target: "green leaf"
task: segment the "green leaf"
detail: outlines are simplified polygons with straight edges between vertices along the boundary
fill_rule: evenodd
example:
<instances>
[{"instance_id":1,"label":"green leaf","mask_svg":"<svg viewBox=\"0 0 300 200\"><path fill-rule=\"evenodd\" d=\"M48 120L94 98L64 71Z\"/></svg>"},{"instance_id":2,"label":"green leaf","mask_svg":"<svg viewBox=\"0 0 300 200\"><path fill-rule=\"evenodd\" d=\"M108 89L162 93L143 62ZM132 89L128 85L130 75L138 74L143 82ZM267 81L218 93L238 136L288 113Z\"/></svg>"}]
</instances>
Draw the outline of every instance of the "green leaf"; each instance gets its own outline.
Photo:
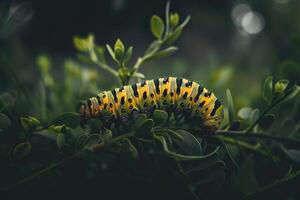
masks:
<instances>
[{"instance_id":1,"label":"green leaf","mask_svg":"<svg viewBox=\"0 0 300 200\"><path fill-rule=\"evenodd\" d=\"M178 48L174 46L170 46L172 47L169 47L158 52L153 55L151 55L145 58L145 62L147 59L147 61L151 60L158 59L165 57L166 57L172 54L176 51L178 50Z\"/></svg>"},{"instance_id":2,"label":"green leaf","mask_svg":"<svg viewBox=\"0 0 300 200\"><path fill-rule=\"evenodd\" d=\"M274 87L276 93L280 93L284 92L284 91L287 87L289 83L289 81L287 80L281 80L277 82Z\"/></svg>"},{"instance_id":3,"label":"green leaf","mask_svg":"<svg viewBox=\"0 0 300 200\"><path fill-rule=\"evenodd\" d=\"M39 126L41 125L39 120L34 117L28 116L30 117L21 117L21 124L23 128L26 132L30 132L34 130Z\"/></svg>"},{"instance_id":4,"label":"green leaf","mask_svg":"<svg viewBox=\"0 0 300 200\"><path fill-rule=\"evenodd\" d=\"M66 125L52 125L47 128L48 130L53 132L57 134L62 133L65 126Z\"/></svg>"},{"instance_id":5,"label":"green leaf","mask_svg":"<svg viewBox=\"0 0 300 200\"><path fill-rule=\"evenodd\" d=\"M141 137L145 136L147 137L148 135L148 138L150 134L153 126L154 126L154 121L151 119L148 119L144 120L136 130L136 136Z\"/></svg>"},{"instance_id":6,"label":"green leaf","mask_svg":"<svg viewBox=\"0 0 300 200\"><path fill-rule=\"evenodd\" d=\"M270 76L266 78L264 83L263 92L262 96L265 101L270 104L272 102L273 94L273 78L274 77Z\"/></svg>"},{"instance_id":7,"label":"green leaf","mask_svg":"<svg viewBox=\"0 0 300 200\"><path fill-rule=\"evenodd\" d=\"M59 133L58 135L57 133L56 142L57 146L59 150L61 150L63 146L64 146L66 141L65 142L65 137L63 133Z\"/></svg>"},{"instance_id":8,"label":"green leaf","mask_svg":"<svg viewBox=\"0 0 300 200\"><path fill-rule=\"evenodd\" d=\"M134 120L136 127L142 126L140 125L147 119L147 115L143 113L139 113L135 115L135 119Z\"/></svg>"},{"instance_id":9,"label":"green leaf","mask_svg":"<svg viewBox=\"0 0 300 200\"><path fill-rule=\"evenodd\" d=\"M289 91L286 91L286 99L285 97L284 101L290 100L297 96L300 92L300 87L297 85L293 86Z\"/></svg>"},{"instance_id":10,"label":"green leaf","mask_svg":"<svg viewBox=\"0 0 300 200\"><path fill-rule=\"evenodd\" d=\"M175 12L175 13L170 14L170 23L171 27L174 27L178 25L180 18L179 19L179 14Z\"/></svg>"},{"instance_id":11,"label":"green leaf","mask_svg":"<svg viewBox=\"0 0 300 200\"><path fill-rule=\"evenodd\" d=\"M245 107L241 108L238 112L238 117L240 117L240 118L245 120L246 119L250 119L251 115L252 115L253 109L250 107Z\"/></svg>"},{"instance_id":12,"label":"green leaf","mask_svg":"<svg viewBox=\"0 0 300 200\"><path fill-rule=\"evenodd\" d=\"M185 154L190 155L201 155L202 153L202 148L201 144L190 132L183 130L177 130L176 133L179 134L182 139L180 140L174 138L174 142L183 150Z\"/></svg>"},{"instance_id":13,"label":"green leaf","mask_svg":"<svg viewBox=\"0 0 300 200\"><path fill-rule=\"evenodd\" d=\"M123 42L118 38L115 43L114 48L115 58L120 62L122 61L125 50L125 48Z\"/></svg>"},{"instance_id":14,"label":"green leaf","mask_svg":"<svg viewBox=\"0 0 300 200\"><path fill-rule=\"evenodd\" d=\"M300 164L300 150L294 149L287 149L283 146L282 145L280 146L284 153L294 162L298 164Z\"/></svg>"},{"instance_id":15,"label":"green leaf","mask_svg":"<svg viewBox=\"0 0 300 200\"><path fill-rule=\"evenodd\" d=\"M66 112L68 113L64 113L55 118L50 124L53 125L65 125L71 128L74 128L80 124L80 117L78 113L72 112Z\"/></svg>"},{"instance_id":16,"label":"green leaf","mask_svg":"<svg viewBox=\"0 0 300 200\"><path fill-rule=\"evenodd\" d=\"M118 60L116 58L115 54L113 50L110 46L110 45L107 44L106 47L110 55L113 59L114 60L118 62Z\"/></svg>"},{"instance_id":17,"label":"green leaf","mask_svg":"<svg viewBox=\"0 0 300 200\"><path fill-rule=\"evenodd\" d=\"M26 157L30 154L31 150L31 144L28 142L23 142L25 143L21 143L16 146L13 151L13 156L16 158L21 159Z\"/></svg>"},{"instance_id":18,"label":"green leaf","mask_svg":"<svg viewBox=\"0 0 300 200\"><path fill-rule=\"evenodd\" d=\"M166 45L170 45L172 44L181 36L183 29L182 27L178 27L171 33L170 33L164 41L165 46Z\"/></svg>"},{"instance_id":19,"label":"green leaf","mask_svg":"<svg viewBox=\"0 0 300 200\"><path fill-rule=\"evenodd\" d=\"M259 118L260 114L260 113L259 109L254 109L252 112L250 119L250 124L252 124Z\"/></svg>"},{"instance_id":20,"label":"green leaf","mask_svg":"<svg viewBox=\"0 0 300 200\"><path fill-rule=\"evenodd\" d=\"M133 48L131 45L127 50L124 56L123 63L123 65L126 65L128 63L132 56Z\"/></svg>"},{"instance_id":21,"label":"green leaf","mask_svg":"<svg viewBox=\"0 0 300 200\"><path fill-rule=\"evenodd\" d=\"M158 39L161 39L162 35L164 31L164 24L162 20L159 16L155 15L153 15L151 19L151 23L150 21L151 26L151 30L152 34Z\"/></svg>"},{"instance_id":22,"label":"green leaf","mask_svg":"<svg viewBox=\"0 0 300 200\"><path fill-rule=\"evenodd\" d=\"M231 93L229 89L227 89L227 102L228 106L229 122L232 123L235 119L235 110L233 101Z\"/></svg>"},{"instance_id":23,"label":"green leaf","mask_svg":"<svg viewBox=\"0 0 300 200\"><path fill-rule=\"evenodd\" d=\"M179 161L186 160L200 160L205 159L215 154L219 149L219 147L218 147L212 152L208 154L202 156L190 155L185 155L181 154L171 151L169 147L168 148L168 143L165 138L164 136L159 135L155 132L153 132L153 135L155 139L159 142L167 156L169 156L169 157Z\"/></svg>"},{"instance_id":24,"label":"green leaf","mask_svg":"<svg viewBox=\"0 0 300 200\"><path fill-rule=\"evenodd\" d=\"M77 36L76 35L73 39L74 46L75 46L77 50L82 51L87 51L93 48L94 44L94 37L93 35L89 35L85 38Z\"/></svg>"},{"instance_id":25,"label":"green leaf","mask_svg":"<svg viewBox=\"0 0 300 200\"><path fill-rule=\"evenodd\" d=\"M264 129L267 129L271 126L275 119L275 115L271 114L267 114L265 115L261 118L259 122L259 126Z\"/></svg>"},{"instance_id":26,"label":"green leaf","mask_svg":"<svg viewBox=\"0 0 300 200\"><path fill-rule=\"evenodd\" d=\"M137 72L136 71L133 75L133 77L144 79L145 77L145 75L141 73Z\"/></svg>"},{"instance_id":27,"label":"green leaf","mask_svg":"<svg viewBox=\"0 0 300 200\"><path fill-rule=\"evenodd\" d=\"M180 27L184 28L189 22L191 18L190 16L187 16L185 20L183 21L184 22L180 24Z\"/></svg>"},{"instance_id":28,"label":"green leaf","mask_svg":"<svg viewBox=\"0 0 300 200\"><path fill-rule=\"evenodd\" d=\"M167 121L168 117L168 113L162 110L158 110L158 109L153 112L153 117L155 121L155 123L159 125L163 124Z\"/></svg>"},{"instance_id":29,"label":"green leaf","mask_svg":"<svg viewBox=\"0 0 300 200\"><path fill-rule=\"evenodd\" d=\"M0 132L3 130L5 130L9 128L10 126L10 122L11 124L10 120L5 114L1 113L0 114Z\"/></svg>"}]
</instances>

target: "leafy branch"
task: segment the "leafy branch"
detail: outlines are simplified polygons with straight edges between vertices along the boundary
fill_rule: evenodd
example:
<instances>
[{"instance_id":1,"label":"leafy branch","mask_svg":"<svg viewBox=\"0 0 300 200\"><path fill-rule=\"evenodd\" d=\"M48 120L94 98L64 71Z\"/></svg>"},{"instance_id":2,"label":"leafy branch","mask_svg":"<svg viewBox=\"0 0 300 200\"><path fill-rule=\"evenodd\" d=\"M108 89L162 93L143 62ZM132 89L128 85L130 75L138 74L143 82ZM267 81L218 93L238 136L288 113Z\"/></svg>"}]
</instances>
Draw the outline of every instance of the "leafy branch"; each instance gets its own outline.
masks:
<instances>
[{"instance_id":1,"label":"leafy branch","mask_svg":"<svg viewBox=\"0 0 300 200\"><path fill-rule=\"evenodd\" d=\"M152 15L150 22L150 28L155 39L148 47L143 56L139 56L132 67L128 67L128 64L132 58L133 48L132 46L126 47L120 39L117 39L113 48L107 43L105 47L95 44L94 36L90 35L85 38L76 36L74 40L75 47L82 53L77 56L83 62L89 64L95 64L111 74L117 79L118 79L121 85L126 85L134 78L146 78L143 74L139 72L142 65L149 61L166 57L174 53L178 48L172 45L180 36L184 28L188 23L190 19L190 15L180 24L180 17L178 13L170 13L170 2L168 2L166 6L165 17L165 22L157 15ZM105 55L106 49L113 61L117 64L118 70L110 66L105 59Z\"/></svg>"}]
</instances>

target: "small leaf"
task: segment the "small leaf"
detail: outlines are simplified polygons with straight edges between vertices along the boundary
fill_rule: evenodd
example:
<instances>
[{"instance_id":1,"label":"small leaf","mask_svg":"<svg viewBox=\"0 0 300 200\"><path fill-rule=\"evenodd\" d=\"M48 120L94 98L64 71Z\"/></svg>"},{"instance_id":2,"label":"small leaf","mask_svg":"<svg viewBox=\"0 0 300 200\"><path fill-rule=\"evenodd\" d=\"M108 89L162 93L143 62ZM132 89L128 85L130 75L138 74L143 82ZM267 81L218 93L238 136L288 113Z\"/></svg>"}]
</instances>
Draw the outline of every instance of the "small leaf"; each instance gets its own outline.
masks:
<instances>
[{"instance_id":1,"label":"small leaf","mask_svg":"<svg viewBox=\"0 0 300 200\"><path fill-rule=\"evenodd\" d=\"M300 93L300 87L297 85L293 86L289 91L290 92L286 92L286 96L287 95L284 101L290 100L292 99Z\"/></svg>"},{"instance_id":2,"label":"small leaf","mask_svg":"<svg viewBox=\"0 0 300 200\"><path fill-rule=\"evenodd\" d=\"M59 133L58 135L57 133L56 141L58 149L61 150L62 148L65 144L65 137L63 133Z\"/></svg>"},{"instance_id":3,"label":"small leaf","mask_svg":"<svg viewBox=\"0 0 300 200\"><path fill-rule=\"evenodd\" d=\"M287 80L281 80L277 82L274 87L276 93L282 93L287 87L289 83L289 81Z\"/></svg>"},{"instance_id":4,"label":"small leaf","mask_svg":"<svg viewBox=\"0 0 300 200\"><path fill-rule=\"evenodd\" d=\"M21 117L21 123L23 128L26 132L30 132L34 130L39 126L40 126L40 121L34 117L28 116L30 117Z\"/></svg>"},{"instance_id":5,"label":"small leaf","mask_svg":"<svg viewBox=\"0 0 300 200\"><path fill-rule=\"evenodd\" d=\"M253 109L250 107L245 107L241 108L238 112L238 115L240 118L245 120L246 119L250 119L251 115L252 115Z\"/></svg>"},{"instance_id":6,"label":"small leaf","mask_svg":"<svg viewBox=\"0 0 300 200\"><path fill-rule=\"evenodd\" d=\"M189 16L187 16L185 20L184 19L183 23L180 24L180 27L184 28L188 23L190 21L191 17Z\"/></svg>"},{"instance_id":7,"label":"small leaf","mask_svg":"<svg viewBox=\"0 0 300 200\"><path fill-rule=\"evenodd\" d=\"M66 112L68 113L64 113L55 118L50 124L53 125L65 125L71 128L74 128L80 124L80 117L78 113L72 112Z\"/></svg>"},{"instance_id":8,"label":"small leaf","mask_svg":"<svg viewBox=\"0 0 300 200\"><path fill-rule=\"evenodd\" d=\"M250 124L253 124L259 117L260 113L259 109L254 109L252 112L250 119Z\"/></svg>"},{"instance_id":9,"label":"small leaf","mask_svg":"<svg viewBox=\"0 0 300 200\"><path fill-rule=\"evenodd\" d=\"M179 19L179 14L177 13L173 13L171 14L170 15L170 23L171 27L174 27L178 25L179 21L180 17Z\"/></svg>"},{"instance_id":10,"label":"small leaf","mask_svg":"<svg viewBox=\"0 0 300 200\"><path fill-rule=\"evenodd\" d=\"M231 93L229 89L227 89L227 102L228 106L229 122L232 123L234 121L235 117L235 110L233 101Z\"/></svg>"},{"instance_id":11,"label":"small leaf","mask_svg":"<svg viewBox=\"0 0 300 200\"><path fill-rule=\"evenodd\" d=\"M52 125L47 128L48 130L53 132L57 134L62 133L65 126L66 125Z\"/></svg>"},{"instance_id":12,"label":"small leaf","mask_svg":"<svg viewBox=\"0 0 300 200\"><path fill-rule=\"evenodd\" d=\"M131 45L127 50L124 57L123 61L123 65L126 65L128 63L132 56L133 48Z\"/></svg>"},{"instance_id":13,"label":"small leaf","mask_svg":"<svg viewBox=\"0 0 300 200\"><path fill-rule=\"evenodd\" d=\"M161 58L166 57L170 55L176 51L178 50L178 48L174 46L170 46L172 47L169 47L158 52L153 55L151 55L145 58L145 62L147 59L147 61Z\"/></svg>"},{"instance_id":14,"label":"small leaf","mask_svg":"<svg viewBox=\"0 0 300 200\"><path fill-rule=\"evenodd\" d=\"M155 15L153 17L152 15L151 22L151 30L153 35L158 39L160 39L161 38L164 31L164 25L162 20L159 16Z\"/></svg>"},{"instance_id":15,"label":"small leaf","mask_svg":"<svg viewBox=\"0 0 300 200\"><path fill-rule=\"evenodd\" d=\"M121 61L123 58L123 54L124 56L125 49L124 45L120 39L118 38L115 43L114 48L115 57L118 61L122 62Z\"/></svg>"},{"instance_id":16,"label":"small leaf","mask_svg":"<svg viewBox=\"0 0 300 200\"><path fill-rule=\"evenodd\" d=\"M31 144L28 142L23 142L25 143L21 143L16 146L13 151L13 156L16 158L21 159L27 157L31 151Z\"/></svg>"},{"instance_id":17,"label":"small leaf","mask_svg":"<svg viewBox=\"0 0 300 200\"><path fill-rule=\"evenodd\" d=\"M145 75L141 73L137 72L135 72L133 76L134 77L144 79L145 77Z\"/></svg>"},{"instance_id":18,"label":"small leaf","mask_svg":"<svg viewBox=\"0 0 300 200\"><path fill-rule=\"evenodd\" d=\"M270 76L266 78L264 84L263 91L263 95L262 95L264 100L268 103L270 104L272 100L273 96L273 78L274 77Z\"/></svg>"},{"instance_id":19,"label":"small leaf","mask_svg":"<svg viewBox=\"0 0 300 200\"><path fill-rule=\"evenodd\" d=\"M154 121L151 119L147 119L145 120L144 120L136 130L136 136L146 136L146 137L148 136L149 137L151 131L153 126L154 126Z\"/></svg>"},{"instance_id":20,"label":"small leaf","mask_svg":"<svg viewBox=\"0 0 300 200\"><path fill-rule=\"evenodd\" d=\"M298 164L300 164L300 151L295 149L285 149L284 147L282 148L289 158L294 162Z\"/></svg>"},{"instance_id":21,"label":"small leaf","mask_svg":"<svg viewBox=\"0 0 300 200\"><path fill-rule=\"evenodd\" d=\"M265 115L260 119L259 124L261 128L266 129L267 129L271 126L275 119L275 116L272 114L267 114Z\"/></svg>"},{"instance_id":22,"label":"small leaf","mask_svg":"<svg viewBox=\"0 0 300 200\"><path fill-rule=\"evenodd\" d=\"M179 134L182 139L183 140L179 140L174 138L174 142L188 155L201 155L202 153L202 147L200 143L191 133L184 130L177 130L176 133Z\"/></svg>"},{"instance_id":23,"label":"small leaf","mask_svg":"<svg viewBox=\"0 0 300 200\"><path fill-rule=\"evenodd\" d=\"M165 123L167 121L168 117L168 113L162 110L156 110L153 112L153 116L155 120L156 124L160 125Z\"/></svg>"},{"instance_id":24,"label":"small leaf","mask_svg":"<svg viewBox=\"0 0 300 200\"><path fill-rule=\"evenodd\" d=\"M134 120L136 127L138 127L147 119L147 115L143 113L139 113L135 115Z\"/></svg>"},{"instance_id":25,"label":"small leaf","mask_svg":"<svg viewBox=\"0 0 300 200\"><path fill-rule=\"evenodd\" d=\"M5 114L1 113L0 114L0 132L3 130L5 130L9 128L10 126L10 122L11 124L10 120Z\"/></svg>"},{"instance_id":26,"label":"small leaf","mask_svg":"<svg viewBox=\"0 0 300 200\"><path fill-rule=\"evenodd\" d=\"M85 38L77 36L76 35L73 39L74 46L78 49L76 50L83 51L87 51L93 48L94 42L94 36L92 35L90 35Z\"/></svg>"},{"instance_id":27,"label":"small leaf","mask_svg":"<svg viewBox=\"0 0 300 200\"><path fill-rule=\"evenodd\" d=\"M170 45L172 44L181 36L183 29L182 27L178 27L171 33L170 33L164 41L165 46L166 45Z\"/></svg>"},{"instance_id":28,"label":"small leaf","mask_svg":"<svg viewBox=\"0 0 300 200\"><path fill-rule=\"evenodd\" d=\"M106 47L111 57L116 61L117 61L115 54L113 50L110 46L110 45L107 44Z\"/></svg>"}]
</instances>

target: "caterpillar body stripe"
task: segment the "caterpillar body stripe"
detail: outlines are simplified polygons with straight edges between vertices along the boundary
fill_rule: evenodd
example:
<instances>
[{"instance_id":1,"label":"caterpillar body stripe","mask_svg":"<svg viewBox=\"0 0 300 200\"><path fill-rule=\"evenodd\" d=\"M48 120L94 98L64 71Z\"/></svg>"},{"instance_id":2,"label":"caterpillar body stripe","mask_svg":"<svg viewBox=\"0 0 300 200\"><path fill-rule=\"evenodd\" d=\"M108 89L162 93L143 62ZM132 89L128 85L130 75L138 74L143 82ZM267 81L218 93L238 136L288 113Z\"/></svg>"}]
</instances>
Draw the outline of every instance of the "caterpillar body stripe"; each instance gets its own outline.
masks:
<instances>
[{"instance_id":1,"label":"caterpillar body stripe","mask_svg":"<svg viewBox=\"0 0 300 200\"><path fill-rule=\"evenodd\" d=\"M223 114L223 108L222 103L218 100L214 94L198 83L183 78L169 77L143 81L132 85L128 85L108 91L101 92L97 96L90 98L80 106L80 113L82 121L92 118L96 118L105 119L110 121L126 119L130 117L135 113L151 113L156 109L160 109L176 113L184 113L199 118L199 125L203 128L213 131L217 130L220 126Z\"/></svg>"}]
</instances>

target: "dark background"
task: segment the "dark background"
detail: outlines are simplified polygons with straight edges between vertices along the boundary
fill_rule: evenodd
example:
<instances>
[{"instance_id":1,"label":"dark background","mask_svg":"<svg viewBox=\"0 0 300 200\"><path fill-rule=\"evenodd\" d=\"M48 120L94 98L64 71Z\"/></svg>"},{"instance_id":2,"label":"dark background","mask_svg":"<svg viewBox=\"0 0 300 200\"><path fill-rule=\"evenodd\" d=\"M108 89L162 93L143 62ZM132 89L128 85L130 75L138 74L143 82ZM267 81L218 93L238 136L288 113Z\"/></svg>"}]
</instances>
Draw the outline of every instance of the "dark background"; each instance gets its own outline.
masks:
<instances>
[{"instance_id":1,"label":"dark background","mask_svg":"<svg viewBox=\"0 0 300 200\"><path fill-rule=\"evenodd\" d=\"M146 73L148 78L167 76L181 76L199 81L209 85L214 70L227 67L234 71L235 81L231 81L231 89L244 99L249 99L249 94L254 97L258 96L261 80L271 72L276 74L281 63L288 60L294 71L290 75L293 80L298 81L300 72L299 67L295 62L299 60L299 51L295 50L299 41L300 30L298 13L300 6L300 2L295 0L243 1L233 1L229 0L189 1L172 1L171 11L179 12L182 21L189 14L192 18L183 35L177 43L181 50L170 57L157 62L151 63L141 70ZM164 18L164 9L166 1L149 1L127 0L76 1L66 0L41 1L37 0L23 1L10 1L6 0L1 2L2 30L3 35L1 41L4 50L21 75L21 79L27 82L38 78L35 65L35 58L42 53L50 56L57 64L54 68L59 69L59 62L66 58L76 58L76 52L73 46L72 37L76 35L85 36L90 33L94 33L97 43L103 45L108 43L112 45L117 38L121 38L126 45L133 45L135 50L133 56L136 57L142 54L153 38L149 29L149 20L152 14L156 14ZM242 27L235 23L233 15L234 9L241 4L249 7L260 16L263 24L262 30L255 34L249 34ZM21 4L16 20L12 23L5 23L9 7ZM241 87L234 88L241 80L248 89L247 95ZM0 84L3 91L11 88L11 84ZM10 82L3 70L1 79ZM241 106L250 102L244 101Z\"/></svg>"}]
</instances>

